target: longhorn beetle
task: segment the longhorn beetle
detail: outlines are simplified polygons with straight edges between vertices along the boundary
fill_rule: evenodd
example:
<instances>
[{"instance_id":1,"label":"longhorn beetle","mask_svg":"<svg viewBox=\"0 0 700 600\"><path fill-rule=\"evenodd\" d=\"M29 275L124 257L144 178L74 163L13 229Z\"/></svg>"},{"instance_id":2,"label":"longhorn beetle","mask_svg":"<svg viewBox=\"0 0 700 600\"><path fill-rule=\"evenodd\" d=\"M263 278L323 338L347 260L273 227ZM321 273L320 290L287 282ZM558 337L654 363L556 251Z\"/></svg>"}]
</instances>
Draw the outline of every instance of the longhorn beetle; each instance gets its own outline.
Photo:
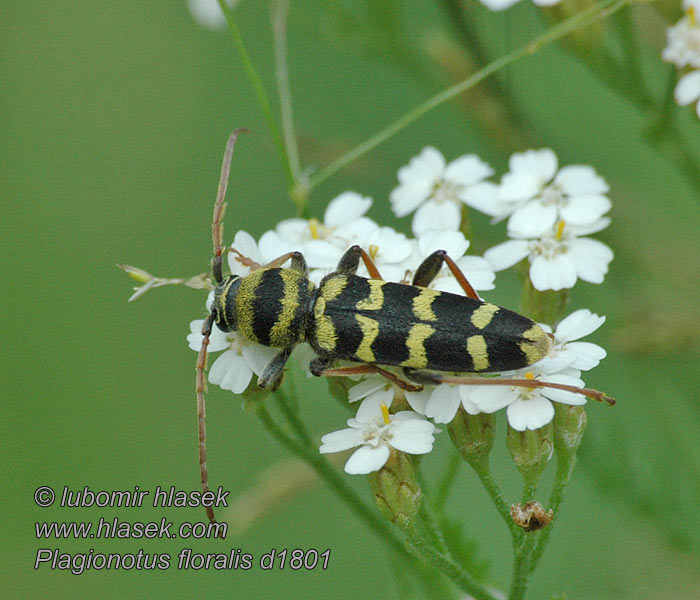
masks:
<instances>
[{"instance_id":1,"label":"longhorn beetle","mask_svg":"<svg viewBox=\"0 0 700 600\"><path fill-rule=\"evenodd\" d=\"M506 385L530 388L547 387L573 392L614 405L613 399L598 391L531 379L502 379L456 376L452 373L488 373L520 369L537 362L548 354L552 342L550 335L530 319L510 310L482 301L453 260L441 249L428 256L417 269L410 285L384 281L369 255L359 246L350 247L341 258L335 271L324 277L317 288L309 279L306 262L301 252L288 252L262 267L231 248L253 271L244 277L234 274L224 277L222 266L222 222L226 204L224 200L234 145L240 130L231 133L226 147L212 223L213 255L212 272L217 284L211 309L202 326L203 338L196 365L196 388L198 415L200 472L203 491L209 491L205 441L205 376L207 349L213 324L223 331L237 330L247 339L280 350L257 379L262 388L278 386L285 365L295 345L306 340L318 356L310 363L311 374L318 376L341 376L378 373L403 389L417 391L425 384ZM465 292L466 296L432 290L427 287L443 267L447 265ZM356 276L361 259L371 278ZM333 367L338 359L356 362L355 366ZM385 366L402 368L403 377L387 370ZM213 510L208 506L206 515L214 522Z\"/></svg>"}]
</instances>

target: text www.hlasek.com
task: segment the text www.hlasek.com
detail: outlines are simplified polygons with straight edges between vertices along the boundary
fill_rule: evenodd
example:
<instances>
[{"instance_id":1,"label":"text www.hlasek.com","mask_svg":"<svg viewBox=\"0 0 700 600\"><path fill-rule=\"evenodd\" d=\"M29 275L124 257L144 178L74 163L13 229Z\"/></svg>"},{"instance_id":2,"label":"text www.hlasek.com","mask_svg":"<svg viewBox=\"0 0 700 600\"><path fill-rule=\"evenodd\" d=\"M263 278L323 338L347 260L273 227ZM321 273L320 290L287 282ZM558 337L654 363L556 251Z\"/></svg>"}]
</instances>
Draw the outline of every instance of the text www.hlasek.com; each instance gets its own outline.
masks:
<instances>
[{"instance_id":1,"label":"text www.hlasek.com","mask_svg":"<svg viewBox=\"0 0 700 600\"><path fill-rule=\"evenodd\" d=\"M122 522L118 518L110 519L99 518L96 529L93 528L94 523L80 522L35 522L36 537L40 539L54 538L59 539L163 539L172 538L193 539L222 538L227 536L227 523L184 522L175 528L174 523L163 518L158 522Z\"/></svg>"}]
</instances>

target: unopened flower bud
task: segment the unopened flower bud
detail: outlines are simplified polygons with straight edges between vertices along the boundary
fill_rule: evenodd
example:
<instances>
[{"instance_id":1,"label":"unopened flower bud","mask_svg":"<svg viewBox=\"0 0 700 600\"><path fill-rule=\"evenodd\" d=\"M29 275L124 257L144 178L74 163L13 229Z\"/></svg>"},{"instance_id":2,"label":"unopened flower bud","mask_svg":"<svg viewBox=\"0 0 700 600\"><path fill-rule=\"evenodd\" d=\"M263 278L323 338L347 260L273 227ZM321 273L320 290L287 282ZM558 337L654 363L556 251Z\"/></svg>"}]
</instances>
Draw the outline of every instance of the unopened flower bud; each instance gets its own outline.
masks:
<instances>
[{"instance_id":1,"label":"unopened flower bud","mask_svg":"<svg viewBox=\"0 0 700 600\"><path fill-rule=\"evenodd\" d=\"M461 406L455 417L448 425L448 432L453 443L470 465L483 465L488 462L489 456L492 449L495 437L495 422L493 414L482 413L475 415L468 414Z\"/></svg>"},{"instance_id":2,"label":"unopened flower bud","mask_svg":"<svg viewBox=\"0 0 700 600\"><path fill-rule=\"evenodd\" d=\"M587 423L587 417L584 405L568 405L560 403L554 403L555 411L555 415L553 420L554 440L554 446L557 453L563 452L572 453L576 451L581 442Z\"/></svg>"},{"instance_id":3,"label":"unopened flower bud","mask_svg":"<svg viewBox=\"0 0 700 600\"><path fill-rule=\"evenodd\" d=\"M145 284L149 282L154 279L153 275L139 268L130 265L126 265L118 264L117 266L126 272L129 276L135 280L140 283Z\"/></svg>"},{"instance_id":4,"label":"unopened flower bud","mask_svg":"<svg viewBox=\"0 0 700 600\"><path fill-rule=\"evenodd\" d=\"M553 453L552 424L550 423L536 430L529 430L519 431L509 427L506 441L507 447L527 486L535 486Z\"/></svg>"},{"instance_id":5,"label":"unopened flower bud","mask_svg":"<svg viewBox=\"0 0 700 600\"><path fill-rule=\"evenodd\" d=\"M368 475L371 488L378 506L382 513L391 521L403 529L409 525L415 518L420 508L421 498L421 490L417 482L410 455L392 449L390 458L381 469Z\"/></svg>"}]
</instances>

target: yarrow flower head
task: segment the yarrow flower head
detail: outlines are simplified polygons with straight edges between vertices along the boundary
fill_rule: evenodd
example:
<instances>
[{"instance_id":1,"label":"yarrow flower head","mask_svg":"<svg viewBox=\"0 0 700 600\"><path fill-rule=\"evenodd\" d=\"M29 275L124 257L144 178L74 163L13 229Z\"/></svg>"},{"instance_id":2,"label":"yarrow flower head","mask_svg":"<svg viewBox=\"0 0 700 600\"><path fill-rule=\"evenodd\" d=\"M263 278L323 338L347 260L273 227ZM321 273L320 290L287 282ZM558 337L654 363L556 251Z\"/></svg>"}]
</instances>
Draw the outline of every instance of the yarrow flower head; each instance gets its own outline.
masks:
<instances>
[{"instance_id":1,"label":"yarrow flower head","mask_svg":"<svg viewBox=\"0 0 700 600\"><path fill-rule=\"evenodd\" d=\"M482 181L493 174L493 169L474 154L464 155L447 164L443 155L433 147L426 147L406 165L399 169L398 176L400 185L391 192L390 197L394 213L401 218L416 210L411 227L415 236L419 236L427 230L458 230L461 219L461 205L468 202L470 196L479 194L483 186L487 188L496 184Z\"/></svg>"},{"instance_id":2,"label":"yarrow flower head","mask_svg":"<svg viewBox=\"0 0 700 600\"><path fill-rule=\"evenodd\" d=\"M360 406L355 417L347 420L348 428L327 434L322 437L321 453L335 453L359 446L346 463L345 471L350 474L366 474L381 469L389 459L392 449L411 454L426 454L432 450L435 435L439 430L431 423L413 411L402 411L392 415L388 411L389 406L380 397L367 397Z\"/></svg>"},{"instance_id":3,"label":"yarrow flower head","mask_svg":"<svg viewBox=\"0 0 700 600\"><path fill-rule=\"evenodd\" d=\"M510 171L503 176L498 190L503 212L510 215L508 222L508 233L511 237L532 238L541 236L553 228L556 222L561 219L574 226L587 226L597 221L611 209L611 203L605 194L610 190L602 177L598 175L592 167L584 165L571 165L559 169L556 154L550 148L513 154L509 161Z\"/></svg>"},{"instance_id":4,"label":"yarrow flower head","mask_svg":"<svg viewBox=\"0 0 700 600\"><path fill-rule=\"evenodd\" d=\"M685 0L683 5L685 10L685 16L674 25L667 30L667 44L662 53L662 58L666 61L672 63L680 69L692 69L681 77L674 91L675 99L679 105L684 106L696 101L696 112L700 118L700 0Z\"/></svg>"},{"instance_id":5,"label":"yarrow flower head","mask_svg":"<svg viewBox=\"0 0 700 600\"><path fill-rule=\"evenodd\" d=\"M567 289L573 287L578 279L597 284L602 283L608 270L608 265L614 257L612 250L600 241L581 236L599 231L609 225L609 219L604 218L586 227L572 226L562 220L557 222L553 230L546 233L539 239L515 239L504 242L487 250L484 255L496 271L504 270L527 257L530 263L529 276L533 286L539 291Z\"/></svg>"}]
</instances>

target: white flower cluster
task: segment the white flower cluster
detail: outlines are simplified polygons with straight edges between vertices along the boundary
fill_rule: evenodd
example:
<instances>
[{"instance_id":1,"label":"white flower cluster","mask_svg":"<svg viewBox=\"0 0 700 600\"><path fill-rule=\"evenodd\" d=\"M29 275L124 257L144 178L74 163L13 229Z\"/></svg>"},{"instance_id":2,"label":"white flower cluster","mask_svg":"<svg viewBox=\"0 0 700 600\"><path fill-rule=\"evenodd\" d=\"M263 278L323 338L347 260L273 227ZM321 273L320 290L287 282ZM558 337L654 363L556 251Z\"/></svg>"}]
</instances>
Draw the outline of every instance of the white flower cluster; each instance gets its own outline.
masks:
<instances>
[{"instance_id":1,"label":"white flower cluster","mask_svg":"<svg viewBox=\"0 0 700 600\"><path fill-rule=\"evenodd\" d=\"M683 5L685 13L684 17L667 30L667 44L662 53L662 58L666 61L672 63L684 71L674 91L675 99L679 105L684 106L696 101L696 112L700 118L700 0L684 0Z\"/></svg>"},{"instance_id":2,"label":"white flower cluster","mask_svg":"<svg viewBox=\"0 0 700 600\"><path fill-rule=\"evenodd\" d=\"M399 186L393 190L390 197L396 216L403 216L415 210L412 226L416 235L428 229L457 230L461 221L460 212L462 203L494 217L496 221L508 217L508 234L511 239L488 250L484 255L497 272L510 267L527 257L530 263L529 275L534 287L540 291L572 288L578 278L593 283L602 283L614 253L603 243L584 236L600 231L611 222L605 215L612 205L607 197L608 185L590 166L574 165L559 169L556 155L551 149L533 150L514 154L510 159L510 171L502 177L500 185L485 180L494 171L474 155L466 155L447 164L441 153L432 147L427 147L406 166L399 170Z\"/></svg>"},{"instance_id":3,"label":"white flower cluster","mask_svg":"<svg viewBox=\"0 0 700 600\"><path fill-rule=\"evenodd\" d=\"M258 243L248 234L239 230L227 255L231 272L243 276L291 250L302 252L308 263L311 279L316 283L335 268L344 251L357 243L371 256L384 280L408 283L422 261L439 248L447 251L477 291L494 289L495 270L510 266L526 257L530 257L530 276L537 289L559 289L573 286L577 278L600 283L613 253L602 243L581 236L604 228L610 220L604 216L610 208L607 183L589 166L559 167L552 150L530 151L511 157L510 170L498 184L486 180L494 171L475 155L466 155L448 163L438 150L428 147L398 171L399 186L389 195L395 214L403 216L415 211L412 225L415 238L410 238L365 216L373 201L354 192L344 192L329 203L322 220L287 219L262 235ZM324 435L320 451L326 453L358 447L345 466L347 473L364 474L381 469L393 450L414 454L430 452L437 429L430 421L449 424L461 405L469 414L492 413L506 407L509 425L517 430L536 429L552 421L554 410L552 403L585 404L584 395L551 388L526 388L509 385L453 385L425 386L421 392L404 392L412 411L388 412L397 391L385 378L373 374L350 388L349 402L362 400L355 417L347 422L349 428ZM558 324L549 356L527 369L499 374L499 379L533 379L582 388L581 371L595 367L606 354L601 347L576 340L596 330L606 319L580 309ZM275 355L276 350L246 340L237 332L223 333L214 326L209 345L210 352L224 351L211 366L208 380L236 393L242 393ZM499 219L508 218L508 233L513 239L487 251L486 258L466 255L470 243L459 230L463 203ZM442 291L465 294L446 265L429 286ZM190 323L189 346L197 352L201 347L201 319ZM358 274L368 276L363 264Z\"/></svg>"}]
</instances>

